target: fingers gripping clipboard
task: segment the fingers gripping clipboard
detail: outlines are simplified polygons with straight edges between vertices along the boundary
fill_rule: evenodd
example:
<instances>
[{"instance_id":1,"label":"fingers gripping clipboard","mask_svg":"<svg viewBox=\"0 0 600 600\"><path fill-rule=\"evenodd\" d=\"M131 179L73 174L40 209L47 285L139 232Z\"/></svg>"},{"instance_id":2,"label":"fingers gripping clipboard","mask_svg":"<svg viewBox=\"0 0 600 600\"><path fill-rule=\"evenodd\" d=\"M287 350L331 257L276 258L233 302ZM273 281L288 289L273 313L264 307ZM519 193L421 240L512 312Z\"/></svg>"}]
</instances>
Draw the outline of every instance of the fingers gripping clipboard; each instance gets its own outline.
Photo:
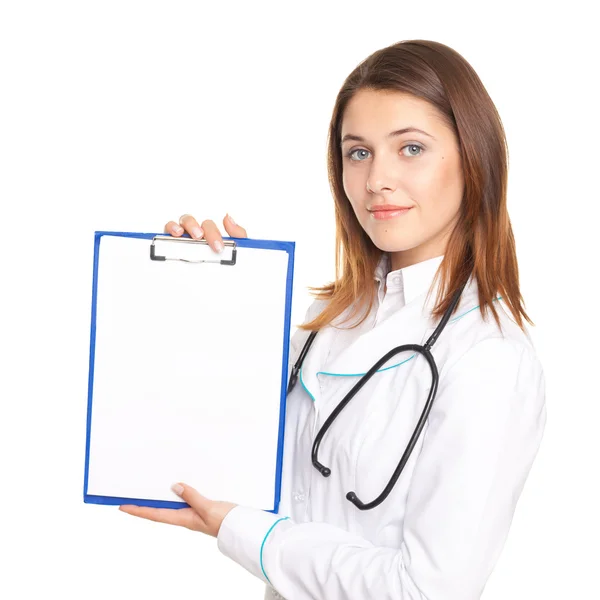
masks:
<instances>
[{"instance_id":1,"label":"fingers gripping clipboard","mask_svg":"<svg viewBox=\"0 0 600 600\"><path fill-rule=\"evenodd\" d=\"M228 501L277 513L281 478L295 242L224 238L224 252L216 255L204 241L146 233L95 232L84 487L84 502L99 504L132 504L171 508L187 506L169 489L172 483L183 481L211 499Z\"/></svg>"}]
</instances>

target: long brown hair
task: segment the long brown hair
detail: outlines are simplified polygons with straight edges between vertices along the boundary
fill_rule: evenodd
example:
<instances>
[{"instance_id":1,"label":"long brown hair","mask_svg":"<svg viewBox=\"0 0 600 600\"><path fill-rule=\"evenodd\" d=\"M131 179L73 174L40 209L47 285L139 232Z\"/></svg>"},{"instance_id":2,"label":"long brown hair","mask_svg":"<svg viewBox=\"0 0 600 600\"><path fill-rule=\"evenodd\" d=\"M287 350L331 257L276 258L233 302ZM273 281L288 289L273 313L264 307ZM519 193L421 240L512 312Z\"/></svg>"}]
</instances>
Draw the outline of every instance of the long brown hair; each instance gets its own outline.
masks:
<instances>
[{"instance_id":1,"label":"long brown hair","mask_svg":"<svg viewBox=\"0 0 600 600\"><path fill-rule=\"evenodd\" d=\"M298 327L307 330L317 330L329 324L349 307L354 305L350 319L363 307L367 307L364 317L352 327L360 325L368 315L376 296L374 273L382 254L361 227L344 191L342 181L341 126L345 108L355 93L362 89L399 91L426 100L438 110L457 137L464 179L464 193L456 225L450 237L437 276L441 277L432 317L440 318L448 308L454 294L473 274L477 282L481 315L484 319L488 308L500 328L499 318L493 300L499 292L519 327L524 330L523 318L534 325L525 312L519 286L519 276L514 237L506 205L508 154L505 133L497 110L475 71L459 53L444 44L427 40L408 40L380 49L361 62L346 79L337 96L329 128L327 158L329 183L335 202L336 244L336 281L321 287L309 287L315 298L331 300L316 318Z\"/></svg>"}]
</instances>

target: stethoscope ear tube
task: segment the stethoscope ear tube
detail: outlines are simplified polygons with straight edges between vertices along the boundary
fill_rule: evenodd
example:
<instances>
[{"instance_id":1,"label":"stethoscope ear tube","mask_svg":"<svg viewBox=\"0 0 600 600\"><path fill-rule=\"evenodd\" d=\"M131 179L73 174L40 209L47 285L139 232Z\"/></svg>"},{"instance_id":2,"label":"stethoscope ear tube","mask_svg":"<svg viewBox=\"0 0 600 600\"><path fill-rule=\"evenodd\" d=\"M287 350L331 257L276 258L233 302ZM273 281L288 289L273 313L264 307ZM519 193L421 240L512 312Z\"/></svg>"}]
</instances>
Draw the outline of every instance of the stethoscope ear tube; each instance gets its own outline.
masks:
<instances>
[{"instance_id":1,"label":"stethoscope ear tube","mask_svg":"<svg viewBox=\"0 0 600 600\"><path fill-rule=\"evenodd\" d=\"M316 330L311 332L297 360L292 369L290 377L286 394L289 395L292 390L296 384L298 379L298 375L306 355L312 344L319 330Z\"/></svg>"}]
</instances>

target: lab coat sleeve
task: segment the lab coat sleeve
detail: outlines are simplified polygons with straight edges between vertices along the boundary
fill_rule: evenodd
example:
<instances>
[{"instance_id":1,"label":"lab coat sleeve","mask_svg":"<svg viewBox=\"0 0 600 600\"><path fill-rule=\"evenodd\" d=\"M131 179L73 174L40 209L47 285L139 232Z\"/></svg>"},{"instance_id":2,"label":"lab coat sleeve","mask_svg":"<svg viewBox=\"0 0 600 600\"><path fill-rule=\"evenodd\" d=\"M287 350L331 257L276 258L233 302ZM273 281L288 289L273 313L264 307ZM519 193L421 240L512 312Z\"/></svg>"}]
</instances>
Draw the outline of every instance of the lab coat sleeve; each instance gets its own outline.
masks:
<instances>
[{"instance_id":1,"label":"lab coat sleeve","mask_svg":"<svg viewBox=\"0 0 600 600\"><path fill-rule=\"evenodd\" d=\"M504 545L516 505L541 441L546 419L544 377L542 368L532 348L508 339L494 338L479 342L463 355L442 377L408 492L403 534L396 548L377 546L362 537L332 525L318 522L298 523L286 517L242 506L235 507L223 521L216 541L221 552L273 587L287 600L368 600L474 600L479 598Z\"/></svg>"}]
</instances>

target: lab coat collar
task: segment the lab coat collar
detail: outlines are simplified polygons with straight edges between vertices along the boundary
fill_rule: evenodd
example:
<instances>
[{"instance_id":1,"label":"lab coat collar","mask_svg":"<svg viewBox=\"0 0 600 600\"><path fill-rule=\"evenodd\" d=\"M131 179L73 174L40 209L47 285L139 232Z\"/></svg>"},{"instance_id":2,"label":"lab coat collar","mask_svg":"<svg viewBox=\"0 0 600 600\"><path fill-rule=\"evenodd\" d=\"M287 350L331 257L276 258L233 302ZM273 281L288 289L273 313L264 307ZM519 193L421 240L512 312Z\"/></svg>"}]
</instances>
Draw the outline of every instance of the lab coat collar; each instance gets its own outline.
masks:
<instances>
[{"instance_id":1,"label":"lab coat collar","mask_svg":"<svg viewBox=\"0 0 600 600\"><path fill-rule=\"evenodd\" d=\"M408 304L423 293L427 291L444 256L438 256L391 272L391 258L388 252L383 252L375 271L374 278L381 287L385 281L391 277L396 277L400 278L400 284L404 293L404 303Z\"/></svg>"}]
</instances>

